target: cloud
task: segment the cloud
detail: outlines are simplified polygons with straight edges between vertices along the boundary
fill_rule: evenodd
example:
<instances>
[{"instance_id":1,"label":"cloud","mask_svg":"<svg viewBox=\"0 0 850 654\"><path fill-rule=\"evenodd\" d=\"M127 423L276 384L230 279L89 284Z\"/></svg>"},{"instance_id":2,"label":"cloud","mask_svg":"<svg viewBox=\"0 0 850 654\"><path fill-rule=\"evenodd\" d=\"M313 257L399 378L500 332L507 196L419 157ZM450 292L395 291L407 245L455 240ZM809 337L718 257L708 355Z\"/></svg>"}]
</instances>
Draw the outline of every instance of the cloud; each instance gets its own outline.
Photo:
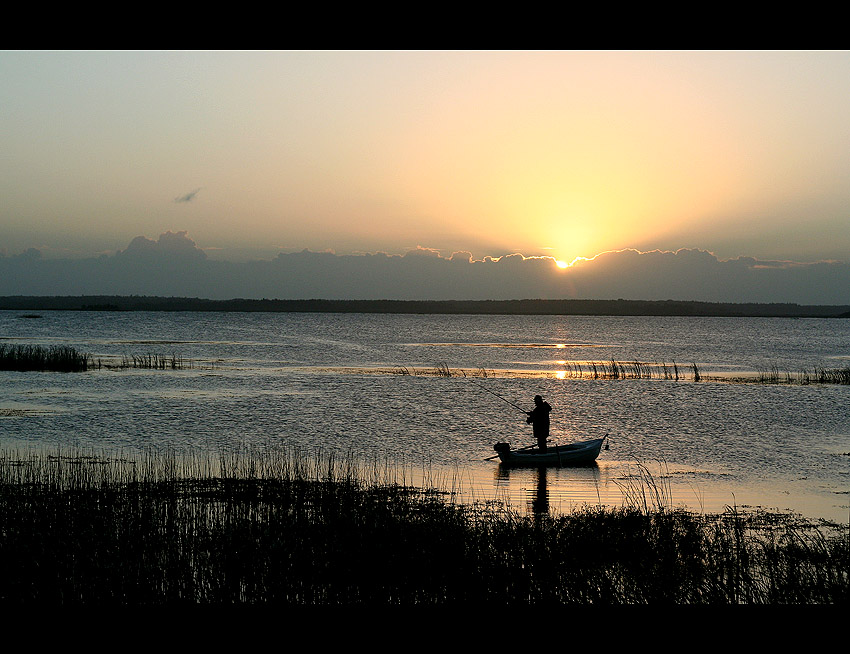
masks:
<instances>
[{"instance_id":1,"label":"cloud","mask_svg":"<svg viewBox=\"0 0 850 654\"><path fill-rule=\"evenodd\" d=\"M473 259L472 253L468 251L456 251L458 252L453 252L449 260L456 263L471 263Z\"/></svg>"},{"instance_id":2,"label":"cloud","mask_svg":"<svg viewBox=\"0 0 850 654\"><path fill-rule=\"evenodd\" d=\"M182 196L179 196L174 199L174 203L183 203L190 202L195 199L195 198L201 189L202 188L198 188Z\"/></svg>"},{"instance_id":3,"label":"cloud","mask_svg":"<svg viewBox=\"0 0 850 654\"><path fill-rule=\"evenodd\" d=\"M142 236L135 237L126 249L119 252L118 256L134 259L153 257L192 260L206 259L206 253L197 247L194 241L188 237L186 230L177 232L168 231L160 235L159 239L155 241Z\"/></svg>"},{"instance_id":4,"label":"cloud","mask_svg":"<svg viewBox=\"0 0 850 654\"><path fill-rule=\"evenodd\" d=\"M492 300L509 299L593 299L682 300L839 305L850 305L850 264L832 261L802 262L760 260L750 257L722 260L707 250L695 249L644 252L632 249L605 252L589 259L578 260L566 269L558 269L553 257L528 257L515 253L475 260L469 252L455 252L447 259L434 249L420 246L402 255L382 253L347 255L306 250L279 254L272 260L236 262L210 260L185 231L165 232L156 240L140 236L115 255L83 260L40 259L36 250L23 255L0 257L0 295L156 295L213 298L348 299Z\"/></svg>"},{"instance_id":5,"label":"cloud","mask_svg":"<svg viewBox=\"0 0 850 654\"><path fill-rule=\"evenodd\" d=\"M431 248L427 248L417 244L416 248L408 250L404 255L406 257L416 256L433 257L440 258L442 254L438 250Z\"/></svg>"}]
</instances>

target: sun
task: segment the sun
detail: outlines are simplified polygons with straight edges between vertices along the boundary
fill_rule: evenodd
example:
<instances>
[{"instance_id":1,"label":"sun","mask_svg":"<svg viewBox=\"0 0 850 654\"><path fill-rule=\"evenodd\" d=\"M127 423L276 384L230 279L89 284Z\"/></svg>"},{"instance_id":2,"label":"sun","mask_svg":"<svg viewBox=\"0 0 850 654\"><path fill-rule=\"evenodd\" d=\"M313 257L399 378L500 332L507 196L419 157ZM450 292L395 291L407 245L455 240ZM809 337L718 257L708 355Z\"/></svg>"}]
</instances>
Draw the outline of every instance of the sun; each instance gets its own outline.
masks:
<instances>
[{"instance_id":1,"label":"sun","mask_svg":"<svg viewBox=\"0 0 850 654\"><path fill-rule=\"evenodd\" d=\"M560 260L556 260L555 263L558 268L564 269L568 267L568 263L564 261Z\"/></svg>"}]
</instances>

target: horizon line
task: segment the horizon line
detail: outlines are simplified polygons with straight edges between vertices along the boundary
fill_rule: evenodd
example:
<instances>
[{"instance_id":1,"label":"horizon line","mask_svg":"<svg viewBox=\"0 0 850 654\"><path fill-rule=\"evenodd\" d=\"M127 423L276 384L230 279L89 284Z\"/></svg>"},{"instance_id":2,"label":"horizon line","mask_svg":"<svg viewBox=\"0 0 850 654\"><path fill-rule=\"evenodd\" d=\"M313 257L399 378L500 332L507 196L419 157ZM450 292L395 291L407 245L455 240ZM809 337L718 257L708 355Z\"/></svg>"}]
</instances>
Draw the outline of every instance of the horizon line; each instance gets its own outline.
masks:
<instances>
[{"instance_id":1,"label":"horizon line","mask_svg":"<svg viewBox=\"0 0 850 654\"><path fill-rule=\"evenodd\" d=\"M280 256L298 254L327 254L339 257L362 257L383 255L389 257L431 256L447 261L466 261L470 263L497 263L506 258L519 257L523 260L550 260L559 270L568 270L581 263L592 262L605 255L631 252L639 255L656 254L667 254L676 255L682 252L696 252L705 253L713 257L719 262L728 262L742 259L788 265L843 264L846 260L819 258L807 260L784 258L765 258L744 254L722 258L712 250L700 247L680 247L675 249L655 248L642 250L631 246L603 250L590 256L578 255L569 262L549 254L527 255L519 251L507 251L499 255L487 255L476 259L469 250L454 250L447 256L443 255L445 248L435 248L418 244L412 247L408 246L401 252L391 252L381 249L370 251L355 250L349 253L339 253L333 248L317 249L274 246L279 251L270 258L242 259L211 259L217 261L233 263L271 261ZM16 254L7 254L4 248L0 250L0 258L11 258L23 256L36 250L44 260L61 261L93 259L126 253L137 240L153 244L161 244L163 237L170 239L176 238L184 240L206 256L208 252L222 252L229 248L218 246L199 247L188 234L188 230L167 230L159 235L157 241L142 235L131 238L128 246L123 249L93 251L89 254L69 257L67 250L58 250L49 246L29 247ZM262 251L260 247L246 248L233 246L233 250ZM43 252L64 252L66 256L44 256Z\"/></svg>"}]
</instances>

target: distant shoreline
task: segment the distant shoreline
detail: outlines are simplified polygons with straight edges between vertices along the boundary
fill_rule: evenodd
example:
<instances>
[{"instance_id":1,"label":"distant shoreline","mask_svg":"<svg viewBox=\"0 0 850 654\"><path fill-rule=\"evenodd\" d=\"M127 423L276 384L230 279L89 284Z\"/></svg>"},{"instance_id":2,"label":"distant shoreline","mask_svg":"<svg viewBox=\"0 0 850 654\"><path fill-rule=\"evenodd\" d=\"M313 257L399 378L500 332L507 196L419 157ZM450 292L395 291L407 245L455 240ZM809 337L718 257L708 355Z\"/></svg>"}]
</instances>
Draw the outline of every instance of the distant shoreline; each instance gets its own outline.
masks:
<instances>
[{"instance_id":1,"label":"distant shoreline","mask_svg":"<svg viewBox=\"0 0 850 654\"><path fill-rule=\"evenodd\" d=\"M0 296L0 310L133 311L262 312L379 313L416 314L533 315L650 316L741 317L797 317L850 318L850 305L802 305L791 303L729 303L667 300L586 300L574 299L554 300L534 299L512 300L335 300L313 299L306 300L246 299L215 300L195 298L140 296Z\"/></svg>"}]
</instances>

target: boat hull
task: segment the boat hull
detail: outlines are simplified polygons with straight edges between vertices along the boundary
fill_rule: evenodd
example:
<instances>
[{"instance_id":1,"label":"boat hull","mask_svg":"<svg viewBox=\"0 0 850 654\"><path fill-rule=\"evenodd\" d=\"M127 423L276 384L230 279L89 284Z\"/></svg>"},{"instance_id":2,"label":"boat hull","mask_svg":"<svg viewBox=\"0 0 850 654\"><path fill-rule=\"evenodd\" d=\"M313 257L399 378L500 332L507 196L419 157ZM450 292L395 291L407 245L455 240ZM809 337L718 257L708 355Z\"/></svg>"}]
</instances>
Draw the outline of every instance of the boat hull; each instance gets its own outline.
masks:
<instances>
[{"instance_id":1,"label":"boat hull","mask_svg":"<svg viewBox=\"0 0 850 654\"><path fill-rule=\"evenodd\" d=\"M500 460L503 464L519 466L568 466L587 465L593 463L599 455L604 439L600 438L566 445L551 447L541 450L537 449L517 450L502 449L498 454Z\"/></svg>"}]
</instances>

